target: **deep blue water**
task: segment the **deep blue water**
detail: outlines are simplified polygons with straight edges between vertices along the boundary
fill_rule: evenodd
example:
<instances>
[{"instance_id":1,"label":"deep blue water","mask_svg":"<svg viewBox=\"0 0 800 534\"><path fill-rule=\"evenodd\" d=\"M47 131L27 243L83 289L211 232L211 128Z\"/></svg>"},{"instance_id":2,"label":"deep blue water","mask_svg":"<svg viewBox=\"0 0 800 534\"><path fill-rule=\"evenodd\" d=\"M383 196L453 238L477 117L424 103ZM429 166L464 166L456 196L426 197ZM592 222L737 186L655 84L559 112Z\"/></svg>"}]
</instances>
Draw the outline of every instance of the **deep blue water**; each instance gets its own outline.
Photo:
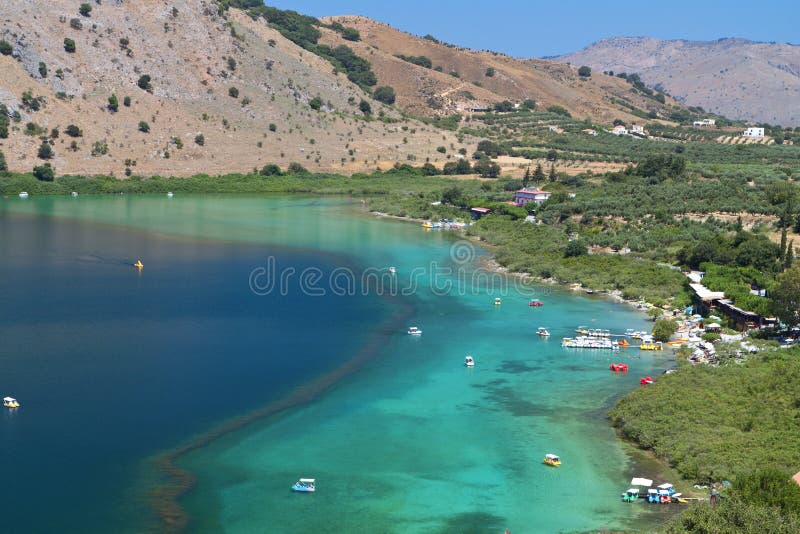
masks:
<instances>
[{"instance_id":1,"label":"deep blue water","mask_svg":"<svg viewBox=\"0 0 800 534\"><path fill-rule=\"evenodd\" d=\"M215 424L281 396L295 385L338 365L363 344L370 331L359 327L366 317L379 322L389 316L377 298L308 297L294 290L289 296L254 296L247 285L251 270L273 254L283 267L331 269L334 259L321 253L301 252L273 246L242 244L161 235L127 228L56 218L0 213L0 394L18 397L23 407L13 413L4 409L0 421L0 471L4 484L0 532L116 532L141 526L149 508L131 484L147 476L146 459L157 452L178 445ZM139 257L148 259L141 274L131 264ZM309 335L297 336L298 327Z\"/></svg>"}]
</instances>

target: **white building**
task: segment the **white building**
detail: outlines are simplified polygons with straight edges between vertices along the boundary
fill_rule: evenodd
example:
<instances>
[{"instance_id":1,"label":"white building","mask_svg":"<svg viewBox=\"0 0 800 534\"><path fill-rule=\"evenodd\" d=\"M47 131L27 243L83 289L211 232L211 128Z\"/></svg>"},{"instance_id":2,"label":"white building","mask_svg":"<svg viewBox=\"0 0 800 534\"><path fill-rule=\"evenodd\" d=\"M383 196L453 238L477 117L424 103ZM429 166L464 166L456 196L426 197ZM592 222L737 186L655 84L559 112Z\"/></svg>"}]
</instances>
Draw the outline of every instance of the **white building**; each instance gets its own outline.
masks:
<instances>
[{"instance_id":1,"label":"white building","mask_svg":"<svg viewBox=\"0 0 800 534\"><path fill-rule=\"evenodd\" d=\"M698 121L693 121L693 126L697 126L701 127L706 126L714 126L715 124L715 119L710 119L706 118Z\"/></svg>"},{"instance_id":2,"label":"white building","mask_svg":"<svg viewBox=\"0 0 800 534\"><path fill-rule=\"evenodd\" d=\"M764 127L749 127L743 132L742 136L750 138L764 138Z\"/></svg>"},{"instance_id":3,"label":"white building","mask_svg":"<svg viewBox=\"0 0 800 534\"><path fill-rule=\"evenodd\" d=\"M633 124L631 128L631 133L643 134L645 133L643 125L639 125Z\"/></svg>"},{"instance_id":4,"label":"white building","mask_svg":"<svg viewBox=\"0 0 800 534\"><path fill-rule=\"evenodd\" d=\"M609 133L611 133L615 135L626 135L630 132L624 127L626 126L618 125L611 130L609 130Z\"/></svg>"}]
</instances>

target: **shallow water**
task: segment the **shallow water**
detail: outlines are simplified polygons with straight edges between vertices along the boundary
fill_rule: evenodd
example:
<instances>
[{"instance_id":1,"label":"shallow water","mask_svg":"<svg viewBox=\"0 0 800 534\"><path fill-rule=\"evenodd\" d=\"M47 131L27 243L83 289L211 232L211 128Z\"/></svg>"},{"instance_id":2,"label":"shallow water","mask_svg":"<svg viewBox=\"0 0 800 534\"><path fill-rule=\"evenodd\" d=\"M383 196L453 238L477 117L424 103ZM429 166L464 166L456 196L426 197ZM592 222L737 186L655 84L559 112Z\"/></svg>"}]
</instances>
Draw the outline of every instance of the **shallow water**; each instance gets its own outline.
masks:
<instances>
[{"instance_id":1,"label":"shallow water","mask_svg":"<svg viewBox=\"0 0 800 534\"><path fill-rule=\"evenodd\" d=\"M558 340L581 323L618 331L647 328L642 318L621 305L547 288L512 286L510 278L475 278L472 261L483 252L449 234L395 221L371 221L351 200L296 197L193 196L189 197L101 197L12 199L0 202L1 315L0 393L17 395L24 407L0 421L3 473L20 484L7 503L6 525L29 531L134 531L157 523L145 495L157 477L150 460L238 417L252 412L358 357L358 364L312 401L252 423L180 458L178 464L197 475L197 485L179 501L191 517L191 531L255 532L489 532L572 531L640 524L643 507L618 502L633 469L605 419L605 408L619 395L637 386L638 378L669 366L664 355L612 354L562 349ZM287 488L300 475L319 479L315 495L293 495ZM335 295L330 283L338 272L337 282L355 281L355 295ZM375 274L362 295L364 272L397 265L398 275ZM565 465L553 470L540 463L545 452L560 453ZM607 371L611 360L631 363L631 374L619 377ZM283 293L279 283L266 295L271 273L288 273ZM303 285L299 272L318 268L319 280ZM554 336L546 341L535 336L536 326L548 326ZM420 339L404 334L409 323L424 329ZM531 295L546 301L541 309L526 306ZM462 366L466 353L475 356L475 369ZM140 274L130 265L140 256L145 266ZM503 304L495 307L491 301L502 292Z\"/></svg>"}]
</instances>

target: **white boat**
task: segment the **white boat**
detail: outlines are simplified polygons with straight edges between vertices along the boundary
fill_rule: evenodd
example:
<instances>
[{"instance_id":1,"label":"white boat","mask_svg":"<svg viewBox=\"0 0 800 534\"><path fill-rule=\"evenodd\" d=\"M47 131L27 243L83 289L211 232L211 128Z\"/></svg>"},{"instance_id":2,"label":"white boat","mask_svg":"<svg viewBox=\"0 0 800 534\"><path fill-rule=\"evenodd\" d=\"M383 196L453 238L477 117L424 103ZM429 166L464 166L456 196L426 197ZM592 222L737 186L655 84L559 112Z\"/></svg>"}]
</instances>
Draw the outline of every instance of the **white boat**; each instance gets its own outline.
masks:
<instances>
[{"instance_id":1,"label":"white boat","mask_svg":"<svg viewBox=\"0 0 800 534\"><path fill-rule=\"evenodd\" d=\"M16 408L21 407L19 403L15 398L11 397L4 397L3 402L3 406L9 408Z\"/></svg>"},{"instance_id":2,"label":"white boat","mask_svg":"<svg viewBox=\"0 0 800 534\"><path fill-rule=\"evenodd\" d=\"M544 327L538 327L537 331L537 335L545 337L549 337L550 335L549 331Z\"/></svg>"},{"instance_id":3,"label":"white boat","mask_svg":"<svg viewBox=\"0 0 800 534\"><path fill-rule=\"evenodd\" d=\"M468 367L474 367L474 361L473 357L468 355L465 359L465 366Z\"/></svg>"},{"instance_id":4,"label":"white boat","mask_svg":"<svg viewBox=\"0 0 800 534\"><path fill-rule=\"evenodd\" d=\"M296 483L292 485L292 490L296 492L315 492L315 479L307 478L300 478Z\"/></svg>"},{"instance_id":5,"label":"white boat","mask_svg":"<svg viewBox=\"0 0 800 534\"><path fill-rule=\"evenodd\" d=\"M19 193L19 197L24 199L29 197L29 195L28 193L23 191Z\"/></svg>"},{"instance_id":6,"label":"white boat","mask_svg":"<svg viewBox=\"0 0 800 534\"><path fill-rule=\"evenodd\" d=\"M494 299L494 304L496 305L500 305L502 302L501 298L498 297Z\"/></svg>"},{"instance_id":7,"label":"white boat","mask_svg":"<svg viewBox=\"0 0 800 534\"><path fill-rule=\"evenodd\" d=\"M394 266L390 266L392 267L389 267L389 272L392 274L396 274L396 268Z\"/></svg>"},{"instance_id":8,"label":"white boat","mask_svg":"<svg viewBox=\"0 0 800 534\"><path fill-rule=\"evenodd\" d=\"M418 327L412 326L413 327L409 327L408 332L409 335L418 336L422 334L422 332Z\"/></svg>"},{"instance_id":9,"label":"white boat","mask_svg":"<svg viewBox=\"0 0 800 534\"><path fill-rule=\"evenodd\" d=\"M601 337L578 336L574 338L562 338L562 347L573 348L605 349L619 351L619 344L609 338Z\"/></svg>"},{"instance_id":10,"label":"white boat","mask_svg":"<svg viewBox=\"0 0 800 534\"><path fill-rule=\"evenodd\" d=\"M172 192L168 192L167 195L168 198L172 198L174 196Z\"/></svg>"},{"instance_id":11,"label":"white boat","mask_svg":"<svg viewBox=\"0 0 800 534\"><path fill-rule=\"evenodd\" d=\"M71 197L76 198L74 197L78 197L78 193L74 191L72 192L71 193Z\"/></svg>"}]
</instances>

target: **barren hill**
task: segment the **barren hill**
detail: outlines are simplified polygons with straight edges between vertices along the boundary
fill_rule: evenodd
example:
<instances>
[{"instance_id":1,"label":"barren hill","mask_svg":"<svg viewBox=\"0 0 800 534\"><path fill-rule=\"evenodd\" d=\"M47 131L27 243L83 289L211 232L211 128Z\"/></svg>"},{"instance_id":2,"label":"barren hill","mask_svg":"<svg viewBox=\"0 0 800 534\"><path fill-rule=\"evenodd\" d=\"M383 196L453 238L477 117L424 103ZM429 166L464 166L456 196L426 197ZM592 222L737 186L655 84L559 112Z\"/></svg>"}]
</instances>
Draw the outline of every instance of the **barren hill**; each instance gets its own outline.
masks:
<instances>
[{"instance_id":1,"label":"barren hill","mask_svg":"<svg viewBox=\"0 0 800 534\"><path fill-rule=\"evenodd\" d=\"M361 16L336 17L322 21L273 9L277 23L257 1L256 13L232 9L222 13L216 0L151 0L90 2L91 12L79 13L79 3L69 0L7 0L0 3L0 40L9 43L0 48L0 104L12 119L8 137L0 140L10 170L28 171L43 162L40 151L45 142L53 147L50 161L59 173L170 175L245 172L272 162L284 168L294 162L314 171L348 173L386 168L398 163L441 165L457 151L473 152L479 140L409 118L408 114L429 117L485 108L502 101L536 100L538 110L556 104L578 117L608 123L617 118L630 121L669 116L670 99L663 103L634 89L624 80L598 73L581 78L574 67L543 60L518 60L495 53L468 50L407 34ZM398 94L394 107L371 98L368 86L392 86ZM368 79L374 71L377 85L353 78L352 68L363 68L365 59ZM320 33L311 46L297 32ZM428 67L407 61L412 56L430 61ZM358 30L360 38L343 31L345 26ZM343 49L348 58L331 57ZM328 60L320 51L328 45Z\"/></svg>"},{"instance_id":2,"label":"barren hill","mask_svg":"<svg viewBox=\"0 0 800 534\"><path fill-rule=\"evenodd\" d=\"M800 46L787 44L753 42L742 39L724 39L708 42L677 40L665 41L642 37L618 37L599 41L575 53L554 58L575 65L586 65L601 71L639 73L643 81L654 86L660 85L673 96L688 105L701 107L732 118L792 126L800 125Z\"/></svg>"},{"instance_id":3,"label":"barren hill","mask_svg":"<svg viewBox=\"0 0 800 534\"><path fill-rule=\"evenodd\" d=\"M414 160L444 161L444 156L434 149L438 146L468 147L450 133L416 121L402 120L396 111L373 100L341 74L335 74L330 63L292 43L261 19L253 20L237 9L228 11L227 20L220 15L214 0L167 0L107 1L93 6L90 16L80 16L77 2L66 0L11 0L0 2L0 38L13 45L12 55L0 55L0 103L19 115L19 121L11 123L10 136L0 142L11 170L28 171L43 161L36 157L41 135L59 129L51 161L59 173L112 173L121 177L128 165L135 174L188 175L203 172L211 174L249 170L273 162L285 167L294 161L310 169L349 173ZM374 116L382 112L398 122L366 121L358 106L362 98L370 102ZM22 102L26 90L39 103L37 112ZM151 76L151 88L146 91L137 85L142 75ZM82 130L82 137L71 137L64 133L69 124ZM118 112L108 110L108 98L114 93L118 99ZM74 40L75 52L65 51L65 38ZM308 105L315 96L322 102L319 112ZM149 125L149 132L140 131L141 120ZM203 145L195 142L202 133ZM231 87L239 93L230 97Z\"/></svg>"},{"instance_id":4,"label":"barren hill","mask_svg":"<svg viewBox=\"0 0 800 534\"><path fill-rule=\"evenodd\" d=\"M545 60L519 60L498 53L465 49L408 34L383 23L359 16L335 16L323 20L355 28L360 32L361 42L347 42L336 32L324 30L323 40L332 45L347 44L370 61L378 78L378 85L391 85L398 94L398 102L401 107L417 115L445 114L486 106L504 100L520 102L527 98L535 100L539 109L555 104L564 107L574 116L609 123L616 118L633 121L638 120L617 102L621 100L641 110L661 110L663 106L653 100L631 92L630 85L623 80L599 74L586 78L578 76L576 68ZM430 60L430 68L401 59L399 55L414 58L424 57Z\"/></svg>"}]
</instances>

